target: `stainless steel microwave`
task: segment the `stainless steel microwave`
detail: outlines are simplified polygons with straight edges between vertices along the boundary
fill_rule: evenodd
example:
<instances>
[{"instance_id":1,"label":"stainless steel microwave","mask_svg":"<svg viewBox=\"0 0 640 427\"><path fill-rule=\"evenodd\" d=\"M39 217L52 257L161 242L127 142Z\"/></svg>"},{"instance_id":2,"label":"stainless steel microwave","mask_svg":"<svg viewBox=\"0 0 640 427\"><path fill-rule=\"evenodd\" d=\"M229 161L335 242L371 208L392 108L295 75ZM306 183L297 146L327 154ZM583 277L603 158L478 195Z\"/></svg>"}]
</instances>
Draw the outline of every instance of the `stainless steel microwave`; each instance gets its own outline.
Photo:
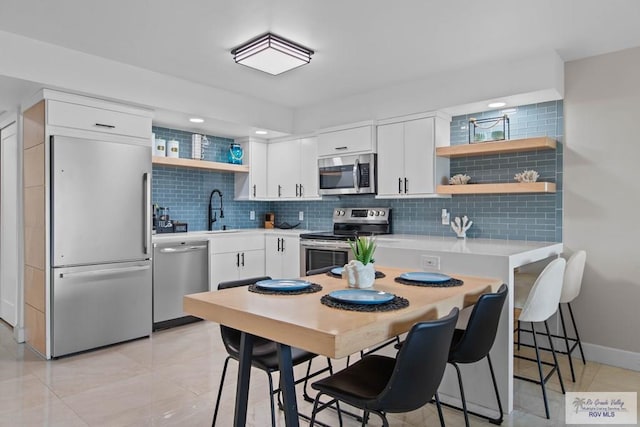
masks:
<instances>
[{"instance_id":1,"label":"stainless steel microwave","mask_svg":"<svg viewBox=\"0 0 640 427\"><path fill-rule=\"evenodd\" d=\"M363 154L361 155L347 155L338 157L318 159L319 173L319 195L369 194L376 194L376 154Z\"/></svg>"}]
</instances>

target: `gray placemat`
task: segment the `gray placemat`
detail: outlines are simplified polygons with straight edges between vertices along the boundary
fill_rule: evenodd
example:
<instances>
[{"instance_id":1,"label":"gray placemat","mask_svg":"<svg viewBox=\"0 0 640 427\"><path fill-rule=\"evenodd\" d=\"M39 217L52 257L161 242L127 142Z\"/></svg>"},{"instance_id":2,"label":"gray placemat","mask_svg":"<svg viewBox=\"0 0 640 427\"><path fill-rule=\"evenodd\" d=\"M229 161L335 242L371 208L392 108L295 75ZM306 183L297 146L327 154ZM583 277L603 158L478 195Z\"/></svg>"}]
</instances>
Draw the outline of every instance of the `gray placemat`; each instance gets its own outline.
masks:
<instances>
[{"instance_id":1,"label":"gray placemat","mask_svg":"<svg viewBox=\"0 0 640 427\"><path fill-rule=\"evenodd\" d=\"M278 291L274 290L270 290L261 288L254 284L248 286L248 290L255 293L269 295L296 295L314 293L321 291L323 289L321 285L313 283L309 287L297 290Z\"/></svg>"},{"instance_id":2,"label":"gray placemat","mask_svg":"<svg viewBox=\"0 0 640 427\"><path fill-rule=\"evenodd\" d=\"M443 282L431 282L413 281L404 279L400 277L395 277L395 282L407 285L427 287L450 287L461 286L465 283L463 281L458 279L452 278L450 280Z\"/></svg>"},{"instance_id":3,"label":"gray placemat","mask_svg":"<svg viewBox=\"0 0 640 427\"><path fill-rule=\"evenodd\" d=\"M405 298L397 296L392 300L383 304L366 304L348 303L336 300L327 294L321 298L321 303L329 307L334 308L352 311L367 312L383 312L397 310L405 308L409 306L409 301Z\"/></svg>"},{"instance_id":4,"label":"gray placemat","mask_svg":"<svg viewBox=\"0 0 640 427\"><path fill-rule=\"evenodd\" d=\"M377 271L375 273L375 278L378 279L386 277L386 276L383 272ZM327 275L334 278L342 278L342 276L340 275L335 274L328 270Z\"/></svg>"}]
</instances>

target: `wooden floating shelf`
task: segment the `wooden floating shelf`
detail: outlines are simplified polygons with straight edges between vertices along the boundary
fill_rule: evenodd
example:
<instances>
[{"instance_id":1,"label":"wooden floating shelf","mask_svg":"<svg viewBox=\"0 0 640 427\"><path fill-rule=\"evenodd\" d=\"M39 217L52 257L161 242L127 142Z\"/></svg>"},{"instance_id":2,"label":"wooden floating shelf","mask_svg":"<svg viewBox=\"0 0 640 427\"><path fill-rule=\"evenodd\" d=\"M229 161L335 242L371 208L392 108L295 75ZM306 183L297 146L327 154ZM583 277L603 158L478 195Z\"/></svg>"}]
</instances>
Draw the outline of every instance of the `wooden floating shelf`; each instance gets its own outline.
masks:
<instances>
[{"instance_id":1,"label":"wooden floating shelf","mask_svg":"<svg viewBox=\"0 0 640 427\"><path fill-rule=\"evenodd\" d=\"M511 153L541 150L556 149L556 141L548 137L532 138L491 142L481 142L470 144L457 145L446 147L440 147L436 148L436 155L442 157L447 157L451 158L497 154Z\"/></svg>"},{"instance_id":2,"label":"wooden floating shelf","mask_svg":"<svg viewBox=\"0 0 640 427\"><path fill-rule=\"evenodd\" d=\"M537 182L533 183L503 183L481 184L451 185L437 185L437 194L449 194L453 195L462 194L504 194L527 193L556 193L556 184L547 182Z\"/></svg>"},{"instance_id":3,"label":"wooden floating shelf","mask_svg":"<svg viewBox=\"0 0 640 427\"><path fill-rule=\"evenodd\" d=\"M214 171L236 173L236 172L243 173L249 173L249 165L239 165L219 162L215 162L182 158L173 158L152 156L152 164L188 168L209 170Z\"/></svg>"}]
</instances>

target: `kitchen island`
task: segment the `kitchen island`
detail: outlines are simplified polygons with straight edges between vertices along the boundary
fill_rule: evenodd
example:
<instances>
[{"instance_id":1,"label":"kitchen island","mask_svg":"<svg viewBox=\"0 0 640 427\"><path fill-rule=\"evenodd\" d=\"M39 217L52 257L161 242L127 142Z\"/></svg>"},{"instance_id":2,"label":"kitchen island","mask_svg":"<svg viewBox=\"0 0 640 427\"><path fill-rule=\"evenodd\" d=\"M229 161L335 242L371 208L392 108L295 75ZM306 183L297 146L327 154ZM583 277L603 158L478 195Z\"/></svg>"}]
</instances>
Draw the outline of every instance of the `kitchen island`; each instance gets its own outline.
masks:
<instances>
[{"instance_id":1,"label":"kitchen island","mask_svg":"<svg viewBox=\"0 0 640 427\"><path fill-rule=\"evenodd\" d=\"M513 409L513 339L514 319L513 315L514 301L514 272L516 268L557 256L563 251L563 243L517 241L482 239L463 239L416 235L390 235L377 237L378 247L375 258L377 264L413 270L437 271L452 275L459 274L499 278L509 286L509 293L501 318L495 342L491 353L504 410L510 413ZM469 409L477 412L495 415L496 403L492 393L486 393L486 385L490 379L488 368L481 360L477 364L459 365L465 382L465 392ZM459 392L455 372L448 368L439 390L441 399L460 406ZM459 325L467 320L470 310L462 311Z\"/></svg>"}]
</instances>

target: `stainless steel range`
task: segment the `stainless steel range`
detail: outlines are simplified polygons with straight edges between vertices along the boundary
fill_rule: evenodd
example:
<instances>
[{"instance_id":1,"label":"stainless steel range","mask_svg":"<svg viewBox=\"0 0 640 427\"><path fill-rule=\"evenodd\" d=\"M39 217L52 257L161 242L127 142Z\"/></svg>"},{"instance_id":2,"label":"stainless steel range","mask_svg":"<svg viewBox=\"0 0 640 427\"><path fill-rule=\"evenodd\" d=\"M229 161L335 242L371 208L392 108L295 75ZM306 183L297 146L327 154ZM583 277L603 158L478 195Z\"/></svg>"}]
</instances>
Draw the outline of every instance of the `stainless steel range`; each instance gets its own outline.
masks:
<instances>
[{"instance_id":1,"label":"stainless steel range","mask_svg":"<svg viewBox=\"0 0 640 427\"><path fill-rule=\"evenodd\" d=\"M364 235L372 236L391 233L391 208L335 208L333 212L333 231L308 233L300 235L301 276L305 276L307 271L335 265L344 265L354 258L347 240Z\"/></svg>"}]
</instances>

